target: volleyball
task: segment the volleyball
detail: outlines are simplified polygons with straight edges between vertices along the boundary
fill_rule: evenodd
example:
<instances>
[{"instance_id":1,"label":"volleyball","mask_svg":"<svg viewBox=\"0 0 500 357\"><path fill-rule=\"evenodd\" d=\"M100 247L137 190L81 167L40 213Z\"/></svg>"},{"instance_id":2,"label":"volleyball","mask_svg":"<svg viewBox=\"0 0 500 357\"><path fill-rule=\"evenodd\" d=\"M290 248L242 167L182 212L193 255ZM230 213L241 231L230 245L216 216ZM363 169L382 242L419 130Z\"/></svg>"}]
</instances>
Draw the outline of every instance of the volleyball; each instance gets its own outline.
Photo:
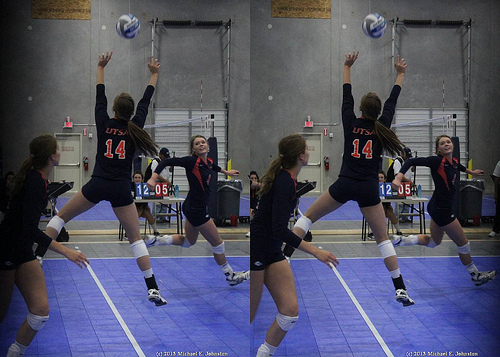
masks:
<instances>
[{"instance_id":1,"label":"volleyball","mask_svg":"<svg viewBox=\"0 0 500 357\"><path fill-rule=\"evenodd\" d=\"M123 38L127 39L131 39L135 37L139 32L140 28L140 24L138 19L134 15L130 14L125 14L121 16L116 24L116 30L119 35Z\"/></svg>"},{"instance_id":2,"label":"volleyball","mask_svg":"<svg viewBox=\"0 0 500 357\"><path fill-rule=\"evenodd\" d=\"M374 38L378 38L382 36L386 29L387 25L386 21L383 16L382 16L377 13L373 13L366 16L362 24L362 28L365 34L370 37Z\"/></svg>"}]
</instances>

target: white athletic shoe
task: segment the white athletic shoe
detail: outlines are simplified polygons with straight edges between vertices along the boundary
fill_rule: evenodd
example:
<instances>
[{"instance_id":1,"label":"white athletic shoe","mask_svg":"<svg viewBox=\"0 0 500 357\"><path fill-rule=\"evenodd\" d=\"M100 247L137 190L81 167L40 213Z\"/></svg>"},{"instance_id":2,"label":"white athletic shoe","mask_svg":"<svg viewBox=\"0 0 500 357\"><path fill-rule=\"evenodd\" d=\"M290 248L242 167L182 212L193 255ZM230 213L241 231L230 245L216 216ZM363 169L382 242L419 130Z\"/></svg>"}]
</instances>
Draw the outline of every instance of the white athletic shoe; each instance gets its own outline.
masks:
<instances>
[{"instance_id":1,"label":"white athletic shoe","mask_svg":"<svg viewBox=\"0 0 500 357\"><path fill-rule=\"evenodd\" d=\"M147 247L159 246L164 245L168 245L167 241L167 237L166 235L160 236L162 235L156 236L158 235L147 235L144 241Z\"/></svg>"},{"instance_id":2,"label":"white athletic shoe","mask_svg":"<svg viewBox=\"0 0 500 357\"><path fill-rule=\"evenodd\" d=\"M408 292L404 289L397 289L396 292L396 300L401 303L406 307L406 306L410 306L416 303L409 297Z\"/></svg>"},{"instance_id":3,"label":"white athletic shoe","mask_svg":"<svg viewBox=\"0 0 500 357\"><path fill-rule=\"evenodd\" d=\"M43 266L43 258L42 256L38 256L37 254L36 258L41 266Z\"/></svg>"},{"instance_id":4,"label":"white athletic shoe","mask_svg":"<svg viewBox=\"0 0 500 357\"><path fill-rule=\"evenodd\" d=\"M250 238L250 230L247 234L246 232L246 237L249 238Z\"/></svg>"},{"instance_id":5,"label":"white athletic shoe","mask_svg":"<svg viewBox=\"0 0 500 357\"><path fill-rule=\"evenodd\" d=\"M250 273L249 271L245 271L243 272L233 272L231 275L230 273L226 274L226 280L229 284L231 286L235 286L249 279L250 277Z\"/></svg>"},{"instance_id":6,"label":"white athletic shoe","mask_svg":"<svg viewBox=\"0 0 500 357\"><path fill-rule=\"evenodd\" d=\"M497 273L496 269L488 272L480 272L474 276L473 275L472 280L476 286L479 286L484 284L491 280L495 280Z\"/></svg>"},{"instance_id":7,"label":"white athletic shoe","mask_svg":"<svg viewBox=\"0 0 500 357\"><path fill-rule=\"evenodd\" d=\"M167 302L161 295L159 290L155 289L149 289L148 292L148 300L151 302L155 303L156 306L161 306L167 304Z\"/></svg>"},{"instance_id":8,"label":"white athletic shoe","mask_svg":"<svg viewBox=\"0 0 500 357\"><path fill-rule=\"evenodd\" d=\"M499 237L500 235L500 233L494 232L496 231L491 231L488 235L488 237Z\"/></svg>"},{"instance_id":9,"label":"white athletic shoe","mask_svg":"<svg viewBox=\"0 0 500 357\"><path fill-rule=\"evenodd\" d=\"M389 237L394 247L401 246L399 245L404 245L404 236L400 235L390 235Z\"/></svg>"}]
</instances>

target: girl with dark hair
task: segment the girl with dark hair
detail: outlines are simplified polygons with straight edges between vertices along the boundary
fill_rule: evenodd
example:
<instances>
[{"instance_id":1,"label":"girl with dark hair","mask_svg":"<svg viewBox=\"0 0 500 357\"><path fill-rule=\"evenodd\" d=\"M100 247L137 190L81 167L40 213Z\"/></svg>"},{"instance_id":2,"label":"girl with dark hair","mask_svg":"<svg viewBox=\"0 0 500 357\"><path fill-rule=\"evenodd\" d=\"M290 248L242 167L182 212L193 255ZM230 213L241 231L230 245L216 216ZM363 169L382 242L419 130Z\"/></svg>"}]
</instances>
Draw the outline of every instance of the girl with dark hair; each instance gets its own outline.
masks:
<instances>
[{"instance_id":1,"label":"girl with dark hair","mask_svg":"<svg viewBox=\"0 0 500 357\"><path fill-rule=\"evenodd\" d=\"M56 138L51 135L42 135L32 140L30 144L30 155L23 163L18 173L14 177L10 193L11 199L5 218L0 227L0 323L4 320L8 310L14 289L14 283L18 287L29 311L28 316L19 329L15 341L10 347L7 356L22 356L37 333L49 319L49 307L47 290L43 271L34 254L32 248L34 242L61 254L82 268L88 261L84 254L69 248L50 238L38 228L40 218L48 203L47 187L48 183L47 178L51 172L53 167L58 165L60 156Z\"/></svg>"},{"instance_id":2,"label":"girl with dark hair","mask_svg":"<svg viewBox=\"0 0 500 357\"><path fill-rule=\"evenodd\" d=\"M344 132L344 149L342 165L338 180L311 205L304 216L300 217L294 227L294 233L303 238L313 223L325 215L337 209L350 200L355 200L373 233L386 267L390 273L396 292L396 300L406 306L414 304L413 300L409 297L399 269L396 253L387 233L384 210L380 201L378 183L378 172L383 150L387 151L393 156L403 153L403 146L390 127L394 114L397 100L400 93L407 65L405 61L397 56L395 62L395 67L397 74L396 80L391 92L382 109L381 100L375 93L371 92L362 97L360 108L362 116L357 118L354 112L354 99L352 95L350 72L351 67L358 58L359 52L354 51L345 55L343 75L343 89L342 120Z\"/></svg>"},{"instance_id":3,"label":"girl with dark hair","mask_svg":"<svg viewBox=\"0 0 500 357\"><path fill-rule=\"evenodd\" d=\"M281 139L279 146L279 155L270 165L262 179L262 184L258 193L260 198L255 212L255 216L250 225L251 232L250 253L251 284L250 291L250 323L254 320L261 298L264 284L265 284L277 306L278 314L269 329L264 342L258 349L257 356L262 357L272 356L288 331L292 329L298 320L298 300L292 270L281 250L282 244L286 242L296 248L313 255L319 260L325 263L339 265L336 257L328 251L321 250L313 245L303 240L288 229L288 223L297 203L296 189L297 183L297 177L303 166L307 165L309 157L305 139L300 134L293 134Z\"/></svg>"},{"instance_id":4,"label":"girl with dark hair","mask_svg":"<svg viewBox=\"0 0 500 357\"><path fill-rule=\"evenodd\" d=\"M95 117L98 138L97 147L96 161L91 180L63 206L56 216L51 219L46 230L47 234L55 239L65 224L78 215L90 209L103 200L110 202L114 212L124 229L138 265L144 276L148 291L148 300L159 306L168 303L161 295L154 276L148 251L141 237L137 211L130 190L130 176L133 158L140 153L151 156L157 156L157 147L147 132L142 129L148 113L148 108L157 82L160 63L152 58L148 64L148 68L151 73L149 83L137 107L135 115L133 117L134 101L128 93L122 93L115 98L113 106L114 117L110 118L107 113L107 99L105 94L104 77L104 68L112 58L112 53L100 54L97 66L97 75Z\"/></svg>"},{"instance_id":5,"label":"girl with dark hair","mask_svg":"<svg viewBox=\"0 0 500 357\"><path fill-rule=\"evenodd\" d=\"M257 204L258 200L258 196L257 193L261 186L260 180L258 175L257 172L252 170L248 176L250 180L250 221L254 218L254 214ZM246 237L250 237L250 232L246 233Z\"/></svg>"},{"instance_id":6,"label":"girl with dark hair","mask_svg":"<svg viewBox=\"0 0 500 357\"><path fill-rule=\"evenodd\" d=\"M139 218L144 217L152 228L155 236L159 235L159 233L156 225L156 221L152 214L148 203L140 202L135 202L135 204ZM138 183L143 183L143 175L141 170L135 170L133 177L133 189L135 192L135 185Z\"/></svg>"},{"instance_id":7,"label":"girl with dark hair","mask_svg":"<svg viewBox=\"0 0 500 357\"><path fill-rule=\"evenodd\" d=\"M179 245L187 249L196 243L199 233L211 244L214 258L217 263L221 268L226 277L226 281L232 286L237 285L249 278L249 272L234 272L227 260L225 254L225 245L219 234L214 222L209 216L208 210L210 189L209 188L212 172L221 172L226 175L233 176L239 175L239 171L233 169L228 171L214 164L212 159L208 157L209 146L205 137L201 135L196 135L191 138L190 144L191 156L163 159L158 165L151 177L147 182L148 186L152 189L156 183L158 176L166 166L184 166L189 184L189 191L182 207L185 218L185 228L186 236L178 235L166 235L158 237L150 236L147 241L147 246L166 245Z\"/></svg>"},{"instance_id":8,"label":"girl with dark hair","mask_svg":"<svg viewBox=\"0 0 500 357\"><path fill-rule=\"evenodd\" d=\"M433 248L441 244L444 233L456 244L460 260L470 274L475 285L481 285L495 278L497 274L496 270L480 272L473 262L470 252L470 245L458 220L453 209L455 203L458 198L457 186L460 180L460 171L472 175L484 175L484 170L469 170L459 163L457 159L452 157L454 145L449 135L441 135L436 139L435 146L437 156L411 158L405 162L401 169L392 182L393 186L399 187L404 177L404 173L412 166L425 166L430 168L435 187L432 197L426 209L431 217L430 229L431 235L411 235L407 236L395 235L390 237L394 246L413 245L422 245Z\"/></svg>"}]
</instances>

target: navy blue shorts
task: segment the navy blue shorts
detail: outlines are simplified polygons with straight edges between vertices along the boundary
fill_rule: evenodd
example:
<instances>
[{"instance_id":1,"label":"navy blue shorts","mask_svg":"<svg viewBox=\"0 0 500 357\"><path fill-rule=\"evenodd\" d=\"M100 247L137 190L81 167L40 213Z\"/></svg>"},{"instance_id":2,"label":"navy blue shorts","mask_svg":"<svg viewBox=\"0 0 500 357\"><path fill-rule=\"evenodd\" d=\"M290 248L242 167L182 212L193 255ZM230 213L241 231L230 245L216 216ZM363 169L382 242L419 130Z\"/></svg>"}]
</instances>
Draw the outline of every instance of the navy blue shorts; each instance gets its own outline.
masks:
<instances>
[{"instance_id":1,"label":"navy blue shorts","mask_svg":"<svg viewBox=\"0 0 500 357\"><path fill-rule=\"evenodd\" d=\"M2 226L0 226L0 270L14 270L22 264L36 259L32 248L32 244L19 244L18 240L22 238L19 235L19 231L12 234L7 234L6 230L2 230Z\"/></svg>"},{"instance_id":2,"label":"navy blue shorts","mask_svg":"<svg viewBox=\"0 0 500 357\"><path fill-rule=\"evenodd\" d=\"M119 181L114 181L96 177L92 177L90 181L82 187L82 193L86 199L95 204L96 204L103 200L110 202L112 207L121 207L131 205L134 201L130 189L130 182L125 180Z\"/></svg>"},{"instance_id":3,"label":"navy blue shorts","mask_svg":"<svg viewBox=\"0 0 500 357\"><path fill-rule=\"evenodd\" d=\"M250 271L259 271L263 270L268 266L272 264L286 259L281 250L277 251L265 251L261 250L251 249L250 258Z\"/></svg>"},{"instance_id":4,"label":"navy blue shorts","mask_svg":"<svg viewBox=\"0 0 500 357\"><path fill-rule=\"evenodd\" d=\"M440 227L445 226L453 222L456 218L453 211L452 207L437 207L436 203L431 198L427 206L427 210L433 221Z\"/></svg>"},{"instance_id":5,"label":"navy blue shorts","mask_svg":"<svg viewBox=\"0 0 500 357\"><path fill-rule=\"evenodd\" d=\"M186 200L182 206L182 211L184 215L189 222L193 227L197 227L202 225L210 220L210 217L208 211L208 206L200 207L191 207L190 201Z\"/></svg>"},{"instance_id":6,"label":"navy blue shorts","mask_svg":"<svg viewBox=\"0 0 500 357\"><path fill-rule=\"evenodd\" d=\"M353 179L345 177L339 177L338 180L329 187L329 192L332 198L338 202L343 204L350 200L356 201L360 207L368 207L378 205L381 201L379 195L379 183L375 180L366 181Z\"/></svg>"}]
</instances>

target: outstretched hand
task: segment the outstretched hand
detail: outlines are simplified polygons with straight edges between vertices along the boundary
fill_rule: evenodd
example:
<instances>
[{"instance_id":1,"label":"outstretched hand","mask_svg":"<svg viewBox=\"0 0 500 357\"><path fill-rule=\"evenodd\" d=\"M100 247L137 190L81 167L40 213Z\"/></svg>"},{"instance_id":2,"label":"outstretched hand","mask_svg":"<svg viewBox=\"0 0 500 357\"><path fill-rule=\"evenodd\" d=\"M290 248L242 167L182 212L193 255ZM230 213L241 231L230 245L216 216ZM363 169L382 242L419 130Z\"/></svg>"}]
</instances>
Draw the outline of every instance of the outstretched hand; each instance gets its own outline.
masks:
<instances>
[{"instance_id":1,"label":"outstretched hand","mask_svg":"<svg viewBox=\"0 0 500 357\"><path fill-rule=\"evenodd\" d=\"M359 51L353 51L352 53L350 52L346 53L345 56L345 60L344 65L350 67L352 66L357 59L359 55Z\"/></svg>"},{"instance_id":2,"label":"outstretched hand","mask_svg":"<svg viewBox=\"0 0 500 357\"><path fill-rule=\"evenodd\" d=\"M318 249L315 254L316 258L324 263L329 266L332 264L335 266L338 266L339 262L335 256L330 252L325 250L319 249Z\"/></svg>"},{"instance_id":3,"label":"outstretched hand","mask_svg":"<svg viewBox=\"0 0 500 357\"><path fill-rule=\"evenodd\" d=\"M112 51L110 52L106 51L106 53L99 54L99 57L98 66L104 68L108 63L111 60L113 52Z\"/></svg>"},{"instance_id":4,"label":"outstretched hand","mask_svg":"<svg viewBox=\"0 0 500 357\"><path fill-rule=\"evenodd\" d=\"M69 249L65 250L64 255L67 259L73 262L79 266L81 268L85 267L85 264L89 264L89 262L85 255L80 251L75 250L68 248Z\"/></svg>"},{"instance_id":5,"label":"outstretched hand","mask_svg":"<svg viewBox=\"0 0 500 357\"><path fill-rule=\"evenodd\" d=\"M400 58L399 54L396 58L394 66L398 74L401 73L405 73L407 66L407 64L404 58Z\"/></svg>"},{"instance_id":6,"label":"outstretched hand","mask_svg":"<svg viewBox=\"0 0 500 357\"><path fill-rule=\"evenodd\" d=\"M159 59L153 59L153 56L151 56L150 61L148 64L148 69L150 70L151 74L157 74L161 65L158 60Z\"/></svg>"}]
</instances>

